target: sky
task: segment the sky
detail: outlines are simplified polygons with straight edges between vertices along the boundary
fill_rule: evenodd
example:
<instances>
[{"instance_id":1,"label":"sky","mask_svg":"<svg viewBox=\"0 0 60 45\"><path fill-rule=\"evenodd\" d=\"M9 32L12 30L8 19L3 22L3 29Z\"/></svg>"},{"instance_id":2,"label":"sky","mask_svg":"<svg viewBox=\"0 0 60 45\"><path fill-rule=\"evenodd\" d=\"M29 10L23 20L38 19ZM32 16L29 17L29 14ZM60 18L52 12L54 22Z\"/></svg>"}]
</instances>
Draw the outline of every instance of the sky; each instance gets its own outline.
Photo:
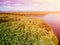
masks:
<instances>
[{"instance_id":1,"label":"sky","mask_svg":"<svg viewBox=\"0 0 60 45\"><path fill-rule=\"evenodd\" d=\"M0 0L0 11L60 11L60 0Z\"/></svg>"}]
</instances>

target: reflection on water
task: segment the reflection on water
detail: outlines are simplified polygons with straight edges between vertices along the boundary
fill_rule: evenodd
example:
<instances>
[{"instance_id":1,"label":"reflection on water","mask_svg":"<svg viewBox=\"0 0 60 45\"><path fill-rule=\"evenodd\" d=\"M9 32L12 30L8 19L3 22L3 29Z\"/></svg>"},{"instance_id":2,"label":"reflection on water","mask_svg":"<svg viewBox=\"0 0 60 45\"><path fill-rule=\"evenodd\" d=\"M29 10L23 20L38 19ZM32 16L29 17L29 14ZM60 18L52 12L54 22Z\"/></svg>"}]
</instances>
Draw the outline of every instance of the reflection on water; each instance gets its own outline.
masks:
<instances>
[{"instance_id":1,"label":"reflection on water","mask_svg":"<svg viewBox=\"0 0 60 45\"><path fill-rule=\"evenodd\" d=\"M57 36L59 40L59 43L60 43L60 14L49 14L41 18L43 19L52 26L51 27L53 28L53 30ZM60 45L60 44L59 45Z\"/></svg>"}]
</instances>

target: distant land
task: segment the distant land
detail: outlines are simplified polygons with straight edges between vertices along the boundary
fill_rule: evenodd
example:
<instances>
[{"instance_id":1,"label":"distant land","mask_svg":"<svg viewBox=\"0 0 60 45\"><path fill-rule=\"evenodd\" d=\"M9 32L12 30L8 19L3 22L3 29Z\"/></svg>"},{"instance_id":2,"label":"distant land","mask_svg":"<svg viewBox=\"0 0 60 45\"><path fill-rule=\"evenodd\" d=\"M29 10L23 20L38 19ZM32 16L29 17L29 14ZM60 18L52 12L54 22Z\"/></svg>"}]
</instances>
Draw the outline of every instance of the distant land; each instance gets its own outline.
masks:
<instances>
[{"instance_id":1,"label":"distant land","mask_svg":"<svg viewBox=\"0 0 60 45\"><path fill-rule=\"evenodd\" d=\"M4 14L5 15L16 15L27 16L43 16L49 14L49 13L54 14L60 14L60 12L51 12L53 11L49 12L50 11L46 12L0 12L0 15Z\"/></svg>"}]
</instances>

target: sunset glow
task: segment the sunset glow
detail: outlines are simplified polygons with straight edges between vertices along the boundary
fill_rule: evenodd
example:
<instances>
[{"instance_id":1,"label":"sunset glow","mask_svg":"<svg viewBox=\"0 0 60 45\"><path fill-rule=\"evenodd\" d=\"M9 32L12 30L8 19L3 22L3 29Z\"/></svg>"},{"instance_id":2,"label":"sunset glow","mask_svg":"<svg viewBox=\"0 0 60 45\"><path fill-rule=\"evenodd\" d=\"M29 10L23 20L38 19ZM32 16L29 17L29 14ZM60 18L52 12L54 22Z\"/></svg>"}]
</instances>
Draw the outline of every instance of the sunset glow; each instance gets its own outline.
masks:
<instances>
[{"instance_id":1,"label":"sunset glow","mask_svg":"<svg viewBox=\"0 0 60 45\"><path fill-rule=\"evenodd\" d=\"M60 11L60 0L0 0L0 11Z\"/></svg>"}]
</instances>

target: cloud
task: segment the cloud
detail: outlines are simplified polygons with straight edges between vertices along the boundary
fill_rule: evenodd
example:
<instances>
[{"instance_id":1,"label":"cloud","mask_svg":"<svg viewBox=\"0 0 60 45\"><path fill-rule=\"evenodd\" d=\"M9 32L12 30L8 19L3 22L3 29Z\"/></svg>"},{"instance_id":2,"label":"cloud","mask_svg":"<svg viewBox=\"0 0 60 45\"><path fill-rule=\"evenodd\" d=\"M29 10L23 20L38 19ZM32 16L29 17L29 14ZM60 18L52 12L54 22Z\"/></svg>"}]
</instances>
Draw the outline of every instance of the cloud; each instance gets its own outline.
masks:
<instances>
[{"instance_id":1,"label":"cloud","mask_svg":"<svg viewBox=\"0 0 60 45\"><path fill-rule=\"evenodd\" d=\"M16 3L12 5L19 5L17 6L23 5L19 3Z\"/></svg>"},{"instance_id":2,"label":"cloud","mask_svg":"<svg viewBox=\"0 0 60 45\"><path fill-rule=\"evenodd\" d=\"M4 10L5 11L6 10L6 11L15 11L16 10L16 11L60 11L60 1L58 0L57 1L55 0L55 1L53 0L48 1L48 0L32 0L32 3L31 2L29 3L27 0L24 4L22 3L21 2L24 2L22 1L20 2L20 3L17 3L15 2L13 3L13 1L5 1L5 2L0 2L1 5L0 5L1 8L0 8L0 10ZM19 1L17 0L17 2ZM36 2L35 4L34 2ZM59 2L58 1L59 1ZM28 2L28 3L27 2ZM58 3L57 2L58 2ZM26 4L25 4L26 3ZM28 3L29 3L29 4ZM31 3L31 4L30 3ZM29 5L30 4L30 5ZM1 6L2 5L2 6Z\"/></svg>"}]
</instances>

